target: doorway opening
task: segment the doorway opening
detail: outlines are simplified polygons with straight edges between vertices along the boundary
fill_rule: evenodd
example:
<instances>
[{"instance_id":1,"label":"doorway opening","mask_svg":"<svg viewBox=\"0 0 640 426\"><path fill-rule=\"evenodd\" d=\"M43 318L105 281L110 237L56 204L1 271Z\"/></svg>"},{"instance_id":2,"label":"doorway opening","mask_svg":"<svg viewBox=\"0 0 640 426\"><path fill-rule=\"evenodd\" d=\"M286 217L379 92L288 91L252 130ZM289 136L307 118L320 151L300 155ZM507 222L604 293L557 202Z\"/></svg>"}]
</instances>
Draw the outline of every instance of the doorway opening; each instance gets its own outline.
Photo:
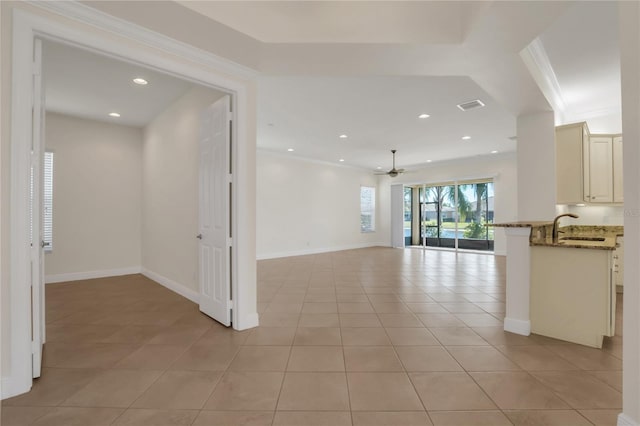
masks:
<instances>
[{"instance_id":1,"label":"doorway opening","mask_svg":"<svg viewBox=\"0 0 640 426\"><path fill-rule=\"evenodd\" d=\"M178 51L170 39L154 34L156 49L133 45L129 42L143 36L139 33L123 35L120 40L100 31L110 31L118 24L105 18L94 24L91 30L66 25L16 10L13 17L13 70L12 77L13 99L12 109L10 234L11 269L11 299L10 321L11 327L10 370L3 378L2 398L6 398L26 392L30 389L34 372L33 353L40 345L32 340L32 330L39 322L34 321L32 306L39 306L44 297L44 279L38 274L33 274L33 268L44 259L44 251L31 245L32 222L30 218L30 174L34 149L32 135L40 127L37 122L41 113L34 111L35 77L40 74L34 64L36 58L34 47L39 39L60 43L151 69L220 91L228 95L234 108L229 115L235 119L226 125L235 144L229 144L230 160L237 174L247 173L252 167L252 157L247 158L247 133L245 121L251 104L250 87L240 79L235 79L215 71L217 62L203 57L202 53L183 45ZM237 298L231 303L234 328L243 329L256 326L258 321L255 305L255 269L252 245L240 251L238 247L249 241L244 230L245 222L252 223L253 213L236 214L240 211L252 212L250 198L244 199L231 195L225 201L232 216L228 225L233 227L235 239L227 253L230 260L229 277L234 277L230 290ZM254 191L250 180L238 180L234 175L228 177L233 191ZM172 286L175 282L159 282L163 285L177 292ZM40 198L42 190L34 191L33 199ZM44 145L40 144L37 149L43 151ZM189 235L195 241L196 233ZM38 292L38 301L32 298ZM82 44L71 40L82 40ZM237 208L239 202L244 209Z\"/></svg>"}]
</instances>

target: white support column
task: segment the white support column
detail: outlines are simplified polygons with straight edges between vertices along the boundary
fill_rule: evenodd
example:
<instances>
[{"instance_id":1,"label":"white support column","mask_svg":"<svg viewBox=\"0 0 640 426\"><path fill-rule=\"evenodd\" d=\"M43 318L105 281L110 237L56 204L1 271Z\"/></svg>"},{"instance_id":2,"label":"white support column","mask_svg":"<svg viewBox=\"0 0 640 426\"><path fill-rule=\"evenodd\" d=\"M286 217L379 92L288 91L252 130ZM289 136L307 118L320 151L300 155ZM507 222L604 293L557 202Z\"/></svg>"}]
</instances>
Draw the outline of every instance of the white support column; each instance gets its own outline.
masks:
<instances>
[{"instance_id":1,"label":"white support column","mask_svg":"<svg viewBox=\"0 0 640 426\"><path fill-rule=\"evenodd\" d=\"M640 4L636 2L618 2L619 9L622 93L622 126L624 138L624 156L623 160L624 180L624 223L625 245L624 255L625 269L624 279L623 316L624 341L623 346L623 411L618 418L618 426L640 425L640 209L640 130Z\"/></svg>"},{"instance_id":2,"label":"white support column","mask_svg":"<svg viewBox=\"0 0 640 426\"><path fill-rule=\"evenodd\" d=\"M517 184L518 194L518 221L536 221L553 220L556 214L555 139L555 124L553 111L520 115L517 119L517 172L518 180Z\"/></svg>"},{"instance_id":3,"label":"white support column","mask_svg":"<svg viewBox=\"0 0 640 426\"><path fill-rule=\"evenodd\" d=\"M510 332L527 336L530 334L531 327L529 314L530 290L530 257L529 236L531 231L531 227L519 227L511 228L506 228L507 244L507 265L506 308L506 313L504 321L504 330Z\"/></svg>"},{"instance_id":4,"label":"white support column","mask_svg":"<svg viewBox=\"0 0 640 426\"><path fill-rule=\"evenodd\" d=\"M555 127L553 111L542 112L520 115L517 119L517 128L518 146L517 150L518 178L518 221L551 221L555 215ZM532 227L506 227L507 243L507 257L506 314L504 322L504 330L523 335L529 335L531 328L529 313L530 293L530 256L529 237Z\"/></svg>"}]
</instances>

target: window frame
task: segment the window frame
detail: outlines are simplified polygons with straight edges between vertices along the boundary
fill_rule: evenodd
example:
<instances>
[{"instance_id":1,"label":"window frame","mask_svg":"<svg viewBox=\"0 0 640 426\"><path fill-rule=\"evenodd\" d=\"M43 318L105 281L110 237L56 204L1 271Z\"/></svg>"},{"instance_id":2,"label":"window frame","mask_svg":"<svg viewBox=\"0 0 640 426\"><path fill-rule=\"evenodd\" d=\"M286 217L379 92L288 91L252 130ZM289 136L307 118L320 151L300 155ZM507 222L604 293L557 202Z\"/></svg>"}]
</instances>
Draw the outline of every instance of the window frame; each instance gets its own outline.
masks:
<instances>
[{"instance_id":1,"label":"window frame","mask_svg":"<svg viewBox=\"0 0 640 426\"><path fill-rule=\"evenodd\" d=\"M376 233L376 199L376 186L360 185L360 233ZM371 194L370 198L368 202L370 205L368 209L365 209L366 206L363 203L363 190L370 190ZM364 226L363 216L370 216L370 223L369 227Z\"/></svg>"}]
</instances>

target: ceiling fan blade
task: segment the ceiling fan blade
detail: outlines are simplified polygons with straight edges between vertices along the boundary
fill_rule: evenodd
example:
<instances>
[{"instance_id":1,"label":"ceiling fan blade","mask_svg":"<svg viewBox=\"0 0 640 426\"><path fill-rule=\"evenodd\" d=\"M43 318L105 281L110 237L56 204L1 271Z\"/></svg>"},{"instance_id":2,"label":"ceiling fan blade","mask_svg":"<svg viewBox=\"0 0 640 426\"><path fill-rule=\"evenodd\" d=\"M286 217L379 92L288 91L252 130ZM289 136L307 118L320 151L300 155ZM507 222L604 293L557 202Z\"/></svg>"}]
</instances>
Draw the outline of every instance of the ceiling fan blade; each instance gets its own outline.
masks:
<instances>
[{"instance_id":1,"label":"ceiling fan blade","mask_svg":"<svg viewBox=\"0 0 640 426\"><path fill-rule=\"evenodd\" d=\"M401 169L403 168L399 169L394 170L398 173L404 173L405 171L405 169Z\"/></svg>"},{"instance_id":2,"label":"ceiling fan blade","mask_svg":"<svg viewBox=\"0 0 640 426\"><path fill-rule=\"evenodd\" d=\"M373 175L386 175L389 173L387 172L382 171L378 171L373 173L375 174Z\"/></svg>"}]
</instances>

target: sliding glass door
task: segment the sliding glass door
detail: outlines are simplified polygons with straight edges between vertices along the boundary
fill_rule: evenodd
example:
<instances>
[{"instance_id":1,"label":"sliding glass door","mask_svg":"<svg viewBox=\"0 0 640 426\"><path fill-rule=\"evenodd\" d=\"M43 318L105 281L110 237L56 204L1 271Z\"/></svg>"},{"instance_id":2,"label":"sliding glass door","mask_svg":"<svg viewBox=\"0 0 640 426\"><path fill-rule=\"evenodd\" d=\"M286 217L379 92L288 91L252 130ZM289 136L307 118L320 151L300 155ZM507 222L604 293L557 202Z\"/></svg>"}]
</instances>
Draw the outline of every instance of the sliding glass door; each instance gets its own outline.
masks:
<instances>
[{"instance_id":1,"label":"sliding glass door","mask_svg":"<svg viewBox=\"0 0 640 426\"><path fill-rule=\"evenodd\" d=\"M415 185L405 187L404 219L405 241L405 246L438 247L480 250L493 250L493 228L488 225L493 222L494 208L494 193L492 180L480 181L457 182L434 185Z\"/></svg>"}]
</instances>

